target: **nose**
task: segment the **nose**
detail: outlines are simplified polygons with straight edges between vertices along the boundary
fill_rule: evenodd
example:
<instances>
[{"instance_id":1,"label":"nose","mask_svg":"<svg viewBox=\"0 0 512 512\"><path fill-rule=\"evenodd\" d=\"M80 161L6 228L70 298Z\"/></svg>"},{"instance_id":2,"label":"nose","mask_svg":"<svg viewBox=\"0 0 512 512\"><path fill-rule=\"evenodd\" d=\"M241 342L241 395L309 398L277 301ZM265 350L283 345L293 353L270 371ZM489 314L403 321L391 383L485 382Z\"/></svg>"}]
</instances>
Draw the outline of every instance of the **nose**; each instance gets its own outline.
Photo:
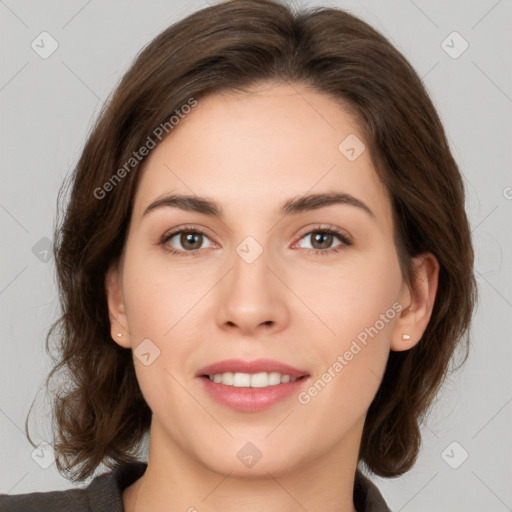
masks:
<instances>
[{"instance_id":1,"label":"nose","mask_svg":"<svg viewBox=\"0 0 512 512\"><path fill-rule=\"evenodd\" d=\"M232 257L232 268L219 285L217 300L217 323L222 330L237 331L239 335L255 336L260 332L268 334L284 329L289 320L289 310L286 303L291 293L284 283L278 265L269 261L268 254L265 249L254 260L241 250ZM255 248L249 246L249 252Z\"/></svg>"}]
</instances>

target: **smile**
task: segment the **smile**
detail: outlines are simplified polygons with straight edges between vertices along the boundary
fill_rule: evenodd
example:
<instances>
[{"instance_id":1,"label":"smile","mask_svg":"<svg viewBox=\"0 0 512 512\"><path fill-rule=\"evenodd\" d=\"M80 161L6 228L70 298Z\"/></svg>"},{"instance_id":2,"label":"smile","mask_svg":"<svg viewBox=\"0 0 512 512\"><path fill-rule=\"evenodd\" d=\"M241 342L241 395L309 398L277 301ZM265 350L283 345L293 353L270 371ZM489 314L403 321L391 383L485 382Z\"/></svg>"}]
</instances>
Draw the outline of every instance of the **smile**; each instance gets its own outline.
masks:
<instances>
[{"instance_id":1,"label":"smile","mask_svg":"<svg viewBox=\"0 0 512 512\"><path fill-rule=\"evenodd\" d=\"M264 388L269 386L273 386L281 384L285 384L297 380L297 377L292 377L287 374L282 374L278 372L262 372L253 374L245 373L240 373L226 372L206 376L213 382L229 386L250 388Z\"/></svg>"}]
</instances>

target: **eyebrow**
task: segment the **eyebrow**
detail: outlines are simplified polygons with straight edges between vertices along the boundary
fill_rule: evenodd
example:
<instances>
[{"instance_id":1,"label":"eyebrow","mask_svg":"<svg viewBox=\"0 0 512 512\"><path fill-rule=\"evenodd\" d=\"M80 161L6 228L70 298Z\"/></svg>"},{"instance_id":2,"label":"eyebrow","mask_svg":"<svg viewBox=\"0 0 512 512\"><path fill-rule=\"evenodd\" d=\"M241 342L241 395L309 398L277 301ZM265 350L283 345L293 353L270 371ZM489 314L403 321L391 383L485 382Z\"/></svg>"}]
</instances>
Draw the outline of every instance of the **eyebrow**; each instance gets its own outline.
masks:
<instances>
[{"instance_id":1,"label":"eyebrow","mask_svg":"<svg viewBox=\"0 0 512 512\"><path fill-rule=\"evenodd\" d=\"M304 196L300 196L289 199L282 205L279 212L281 216L293 215L338 204L352 206L358 208L367 213L373 220L375 216L371 209L361 200L349 194L343 193L318 193ZM144 210L143 215L144 216L151 212L161 208L177 208L186 211L192 211L223 219L224 215L222 207L215 201L211 199L194 195L169 194L159 198L153 202Z\"/></svg>"}]
</instances>

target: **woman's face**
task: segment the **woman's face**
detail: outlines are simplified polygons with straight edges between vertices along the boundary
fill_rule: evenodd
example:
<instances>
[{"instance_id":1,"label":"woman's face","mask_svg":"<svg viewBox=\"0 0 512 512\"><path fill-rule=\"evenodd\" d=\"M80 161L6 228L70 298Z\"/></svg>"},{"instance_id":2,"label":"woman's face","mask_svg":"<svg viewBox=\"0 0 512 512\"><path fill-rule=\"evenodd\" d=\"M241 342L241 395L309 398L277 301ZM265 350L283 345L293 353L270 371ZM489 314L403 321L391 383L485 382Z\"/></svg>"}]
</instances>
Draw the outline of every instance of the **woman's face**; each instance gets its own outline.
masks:
<instances>
[{"instance_id":1,"label":"woman's face","mask_svg":"<svg viewBox=\"0 0 512 512\"><path fill-rule=\"evenodd\" d=\"M408 290L402 279L393 238L392 212L389 194L379 180L353 118L329 98L298 85L266 84L245 95L215 94L199 100L197 105L149 155L137 191L118 281L107 281L109 305L124 335L115 341L134 350L134 363L141 390L153 414L151 442L162 453L179 454L222 474L277 474L327 457L333 460L348 452L356 458L365 415L378 389L390 351L401 339L400 312L408 307ZM188 200L170 200L171 196L188 196ZM338 201L325 199L338 194Z\"/></svg>"}]
</instances>

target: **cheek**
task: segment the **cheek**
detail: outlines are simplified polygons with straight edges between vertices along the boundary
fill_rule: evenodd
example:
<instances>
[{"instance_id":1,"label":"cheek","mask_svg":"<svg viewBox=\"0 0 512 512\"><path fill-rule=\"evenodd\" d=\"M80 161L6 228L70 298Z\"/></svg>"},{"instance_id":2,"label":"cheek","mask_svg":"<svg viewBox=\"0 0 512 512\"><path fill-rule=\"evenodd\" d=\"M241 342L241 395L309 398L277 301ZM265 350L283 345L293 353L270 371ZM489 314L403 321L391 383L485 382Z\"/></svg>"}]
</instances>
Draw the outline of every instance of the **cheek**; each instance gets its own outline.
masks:
<instances>
[{"instance_id":1,"label":"cheek","mask_svg":"<svg viewBox=\"0 0 512 512\"><path fill-rule=\"evenodd\" d=\"M165 263L166 259L161 257L155 258L142 252L138 253L132 250L124 265L124 276L123 281L125 296L125 307L131 334L136 337L151 338L163 341L171 337L184 324L189 323L194 314L194 308L199 302L204 294L207 287L206 276L200 275L196 272L192 275L179 265L171 266Z\"/></svg>"},{"instance_id":2,"label":"cheek","mask_svg":"<svg viewBox=\"0 0 512 512\"><path fill-rule=\"evenodd\" d=\"M303 401L321 395L317 404L324 402L325 407L343 405L337 412L347 411L346 407L354 407L353 414L363 413L371 402L379 386L389 354L393 326L402 307L397 301L402 281L400 269L395 253L391 250L375 255L370 262L360 258L336 274L334 279L332 273L316 274L315 287L312 280L302 289L316 315L315 321L322 333L315 348L319 361L320 372L319 379L307 393Z\"/></svg>"},{"instance_id":3,"label":"cheek","mask_svg":"<svg viewBox=\"0 0 512 512\"><path fill-rule=\"evenodd\" d=\"M135 369L140 388L145 399L152 411L167 410L168 407L179 408L188 404L180 404L183 396L176 381L182 381L180 369L190 350L190 344L194 334L191 330L191 320L194 314L194 307L204 292L195 288L187 272L163 267L157 259L149 257L142 251L138 252L131 247L123 267L123 283L125 306L133 352ZM150 353L149 357L138 357L142 353ZM144 350L137 348L145 346Z\"/></svg>"},{"instance_id":4,"label":"cheek","mask_svg":"<svg viewBox=\"0 0 512 512\"><path fill-rule=\"evenodd\" d=\"M195 349L196 340L201 338L201 327L204 323L204 312L205 296L216 281L210 267L204 266L203 270L196 269L190 273L190 263L188 269L176 262L171 265L164 255L152 256L144 251L137 251L135 242L129 248L123 267L123 283L125 307L133 350L135 367L140 385L148 403L169 399L169 390L176 387L176 381L171 378L187 372L190 355ZM137 348L142 341L149 339L155 347L151 349L158 355L150 365L146 366L137 360Z\"/></svg>"},{"instance_id":5,"label":"cheek","mask_svg":"<svg viewBox=\"0 0 512 512\"><path fill-rule=\"evenodd\" d=\"M314 412L314 423L338 425L342 430L350 427L357 418L362 418L366 413L377 392L385 370L390 350L391 336L395 319L399 313L400 306L396 300L396 295L382 283L377 287L373 281L372 286L351 300L340 291L338 301L325 302L324 317L326 322L334 332L326 334L315 347L315 355L318 359L318 372L311 381L311 385L298 397L299 402Z\"/></svg>"},{"instance_id":6,"label":"cheek","mask_svg":"<svg viewBox=\"0 0 512 512\"><path fill-rule=\"evenodd\" d=\"M360 333L377 324L377 328L385 337L391 330L396 314L397 304L393 309L393 304L397 301L402 283L400 268L395 253L389 250L361 256L357 255L346 262L337 269L325 267L317 269L306 278L302 278L296 282L295 288L314 314L314 320L323 333L323 339L331 341L327 345L341 349Z\"/></svg>"}]
</instances>

